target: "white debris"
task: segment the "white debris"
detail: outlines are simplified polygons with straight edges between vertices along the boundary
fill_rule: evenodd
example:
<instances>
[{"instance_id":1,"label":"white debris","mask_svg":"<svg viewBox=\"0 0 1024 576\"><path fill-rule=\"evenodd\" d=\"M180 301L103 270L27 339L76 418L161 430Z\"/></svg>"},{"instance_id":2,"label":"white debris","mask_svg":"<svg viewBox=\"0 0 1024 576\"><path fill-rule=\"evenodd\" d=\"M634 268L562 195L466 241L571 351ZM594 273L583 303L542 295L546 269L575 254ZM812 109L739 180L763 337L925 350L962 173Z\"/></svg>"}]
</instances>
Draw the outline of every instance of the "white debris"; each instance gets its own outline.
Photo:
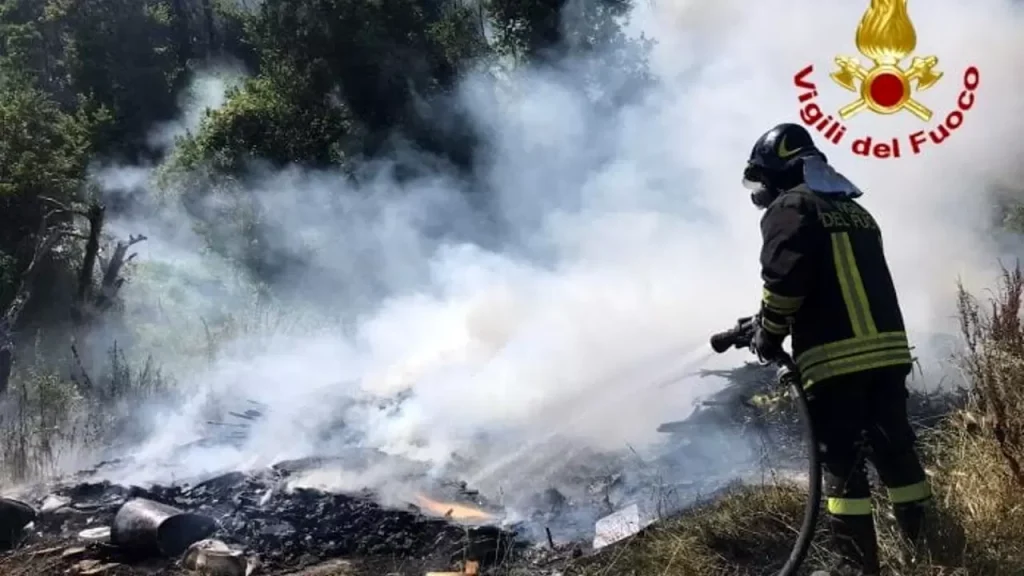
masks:
<instances>
[{"instance_id":1,"label":"white debris","mask_svg":"<svg viewBox=\"0 0 1024 576\"><path fill-rule=\"evenodd\" d=\"M195 543L186 551L183 562L185 568L204 576L251 576L257 567L257 563L246 558L242 552L230 549L226 544L218 540L207 539Z\"/></svg>"},{"instance_id":2,"label":"white debris","mask_svg":"<svg viewBox=\"0 0 1024 576\"><path fill-rule=\"evenodd\" d=\"M95 542L109 542L111 530L109 526L102 526L83 530L77 535L83 540Z\"/></svg>"},{"instance_id":3,"label":"white debris","mask_svg":"<svg viewBox=\"0 0 1024 576\"><path fill-rule=\"evenodd\" d=\"M595 524L595 536L593 542L593 548L598 549L633 535L654 522L654 516L644 512L638 504L633 504L598 520Z\"/></svg>"},{"instance_id":4,"label":"white debris","mask_svg":"<svg viewBox=\"0 0 1024 576\"><path fill-rule=\"evenodd\" d=\"M40 513L47 513L52 512L71 503L71 499L66 497L59 496L54 494L50 494L42 502L39 509Z\"/></svg>"},{"instance_id":5,"label":"white debris","mask_svg":"<svg viewBox=\"0 0 1024 576\"><path fill-rule=\"evenodd\" d=\"M184 555L183 564L186 569L191 570L196 570L198 563L200 557L205 556L205 552L229 552L230 548L224 543L218 540L212 539L205 539L194 543L188 548Z\"/></svg>"}]
</instances>

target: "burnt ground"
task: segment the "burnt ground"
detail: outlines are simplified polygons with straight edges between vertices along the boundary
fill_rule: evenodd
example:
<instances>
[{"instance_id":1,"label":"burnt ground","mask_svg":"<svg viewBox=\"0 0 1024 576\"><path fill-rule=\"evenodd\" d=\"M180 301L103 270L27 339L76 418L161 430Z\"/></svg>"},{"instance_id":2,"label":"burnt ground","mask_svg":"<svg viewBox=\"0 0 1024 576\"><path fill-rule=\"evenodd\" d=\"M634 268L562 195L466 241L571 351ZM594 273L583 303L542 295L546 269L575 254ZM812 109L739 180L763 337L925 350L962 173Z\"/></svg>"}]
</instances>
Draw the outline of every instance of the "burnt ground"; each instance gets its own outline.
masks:
<instances>
[{"instance_id":1,"label":"burnt ground","mask_svg":"<svg viewBox=\"0 0 1024 576\"><path fill-rule=\"evenodd\" d=\"M216 519L219 529L211 536L259 561L258 574L289 576L421 576L427 572L457 570L471 547L472 529L413 506L400 509L382 506L372 493L341 494L308 488L288 488L289 479L324 463L315 460L287 462L252 473L231 472L191 485L139 487L119 485L105 481L82 481L37 488L19 498L40 510L34 526L14 552L0 553L0 574L15 576L44 576L49 574L162 575L190 574L181 567L180 558L150 558L131 556L110 544L85 541L77 535L83 530L111 525L120 506L131 498L143 498ZM741 430L746 437L758 437L774 464L793 462L799 470L802 447L799 422L795 419L791 401L770 386L775 372L755 365L750 365L722 374L736 383L704 401L686 421L662 424L669 448L656 458L666 470L678 461L693 463L722 458L702 442L690 445L689 438L715 430ZM646 480L622 462L611 459L596 472L572 479L574 484L584 485L590 503L562 496L554 487L543 495L544 503L518 534L509 527L501 532L501 547L484 567L484 573L522 576L556 574L573 558L584 553L589 542L559 539L558 508L577 508L571 515L579 522L578 508L592 508L584 524L618 507L607 495L618 486L643 484ZM958 398L912 395L908 408L919 427L926 427L958 403ZM443 500L485 510L494 509L481 495L453 482ZM544 526L551 526L556 535L554 545L544 540Z\"/></svg>"},{"instance_id":2,"label":"burnt ground","mask_svg":"<svg viewBox=\"0 0 1024 576\"><path fill-rule=\"evenodd\" d=\"M132 555L108 543L91 542L78 536L83 530L111 525L119 508L127 499L143 498L216 519L220 529L211 536L259 560L262 574L303 574L331 559L354 558L359 561L333 567L326 574L420 575L429 570L445 571L460 563L473 531L448 520L424 514L411 506L408 510L383 508L369 495L344 495L303 488L288 490L281 488L291 472L279 467L253 474L229 473L193 486L126 487L104 482L58 486L25 500L40 511L33 528L16 551L0 556L0 573L7 575L62 574L75 567L89 566L103 574L183 574L175 558L149 558ZM502 554L515 542L513 532L502 533Z\"/></svg>"}]
</instances>

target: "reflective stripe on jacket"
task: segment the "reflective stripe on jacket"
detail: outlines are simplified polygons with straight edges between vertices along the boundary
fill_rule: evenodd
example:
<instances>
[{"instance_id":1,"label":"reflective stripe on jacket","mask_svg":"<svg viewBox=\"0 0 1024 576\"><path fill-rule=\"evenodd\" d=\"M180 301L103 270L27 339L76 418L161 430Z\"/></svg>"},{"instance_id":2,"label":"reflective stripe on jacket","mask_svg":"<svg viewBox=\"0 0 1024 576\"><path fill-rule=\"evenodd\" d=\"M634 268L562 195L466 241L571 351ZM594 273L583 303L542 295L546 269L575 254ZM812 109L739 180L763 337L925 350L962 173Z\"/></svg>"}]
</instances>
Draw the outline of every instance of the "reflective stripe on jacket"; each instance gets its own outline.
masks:
<instances>
[{"instance_id":1,"label":"reflective stripe on jacket","mask_svg":"<svg viewBox=\"0 0 1024 576\"><path fill-rule=\"evenodd\" d=\"M764 285L761 306L761 322L764 329L779 335L791 334L793 353L806 387L836 376L872 369L913 363L897 296L883 250L880 230L874 218L854 200L840 196L816 194L803 186L784 193L769 206L761 221L763 244L760 258Z\"/></svg>"}]
</instances>

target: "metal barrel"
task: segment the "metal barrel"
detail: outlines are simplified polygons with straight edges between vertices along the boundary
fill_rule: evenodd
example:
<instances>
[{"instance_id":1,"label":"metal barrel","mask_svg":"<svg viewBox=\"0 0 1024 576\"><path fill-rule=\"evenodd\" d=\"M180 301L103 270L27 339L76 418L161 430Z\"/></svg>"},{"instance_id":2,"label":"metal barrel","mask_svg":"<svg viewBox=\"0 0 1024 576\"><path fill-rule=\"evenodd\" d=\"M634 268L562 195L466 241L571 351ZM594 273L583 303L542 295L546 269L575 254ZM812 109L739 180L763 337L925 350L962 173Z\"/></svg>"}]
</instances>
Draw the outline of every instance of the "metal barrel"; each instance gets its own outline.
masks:
<instances>
[{"instance_id":1,"label":"metal barrel","mask_svg":"<svg viewBox=\"0 0 1024 576\"><path fill-rule=\"evenodd\" d=\"M174 507L141 498L135 498L124 503L115 516L111 530L111 543L129 552L146 555L178 556L185 552L190 545L211 536L218 528L217 522L208 516L184 512Z\"/></svg>"},{"instance_id":2,"label":"metal barrel","mask_svg":"<svg viewBox=\"0 0 1024 576\"><path fill-rule=\"evenodd\" d=\"M8 550L15 546L20 537L25 526L36 520L37 512L33 507L23 502L7 498L0 498L0 551Z\"/></svg>"}]
</instances>

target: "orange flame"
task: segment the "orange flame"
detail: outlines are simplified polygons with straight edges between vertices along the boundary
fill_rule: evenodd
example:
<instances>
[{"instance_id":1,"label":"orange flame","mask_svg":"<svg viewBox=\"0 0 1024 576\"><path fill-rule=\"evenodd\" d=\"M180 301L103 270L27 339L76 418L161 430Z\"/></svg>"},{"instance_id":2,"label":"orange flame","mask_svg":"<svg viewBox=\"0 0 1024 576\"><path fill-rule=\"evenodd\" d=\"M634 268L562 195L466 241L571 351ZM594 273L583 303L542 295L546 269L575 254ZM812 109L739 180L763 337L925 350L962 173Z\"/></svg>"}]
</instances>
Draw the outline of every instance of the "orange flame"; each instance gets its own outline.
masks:
<instances>
[{"instance_id":1,"label":"orange flame","mask_svg":"<svg viewBox=\"0 0 1024 576\"><path fill-rule=\"evenodd\" d=\"M429 498L422 494L417 494L415 498L419 507L427 512L455 520L470 521L483 521L495 519L494 515L475 507L463 504L456 503L440 502Z\"/></svg>"}]
</instances>

